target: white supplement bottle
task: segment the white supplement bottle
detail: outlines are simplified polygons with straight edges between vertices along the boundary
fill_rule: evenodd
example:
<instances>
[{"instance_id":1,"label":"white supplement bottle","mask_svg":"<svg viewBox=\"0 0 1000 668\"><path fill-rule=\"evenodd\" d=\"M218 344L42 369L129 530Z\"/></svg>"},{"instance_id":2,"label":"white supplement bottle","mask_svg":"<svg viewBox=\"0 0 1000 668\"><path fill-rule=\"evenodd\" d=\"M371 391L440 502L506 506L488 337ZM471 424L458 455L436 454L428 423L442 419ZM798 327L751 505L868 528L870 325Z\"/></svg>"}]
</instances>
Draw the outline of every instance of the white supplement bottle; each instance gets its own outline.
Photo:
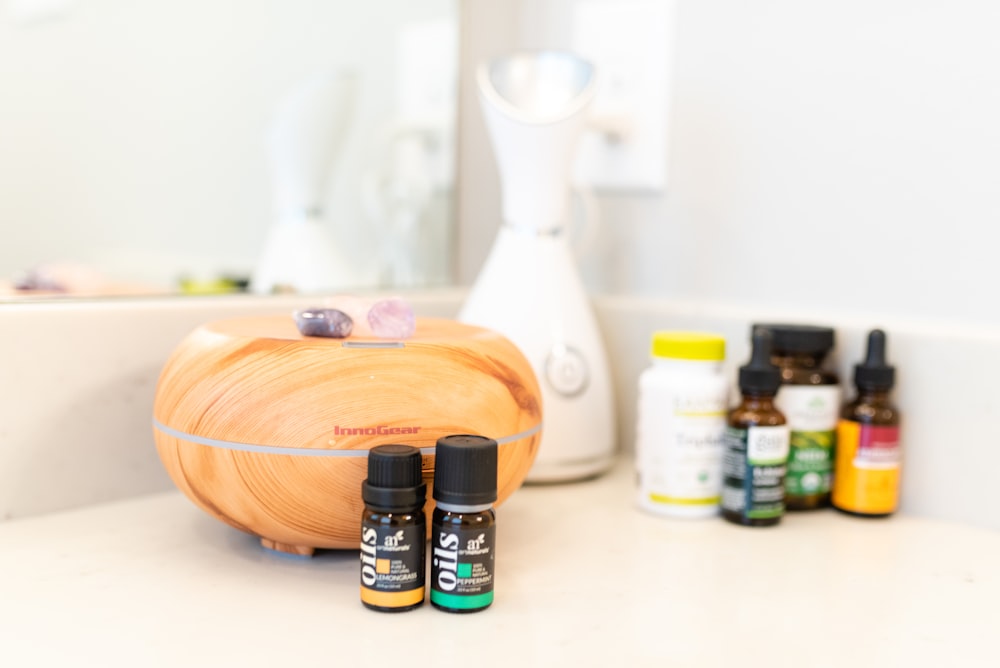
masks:
<instances>
[{"instance_id":1,"label":"white supplement bottle","mask_svg":"<svg viewBox=\"0 0 1000 668\"><path fill-rule=\"evenodd\" d=\"M638 505L643 509L657 514L679 517L708 517L718 514L722 483L722 456L730 384L723 373L722 365L725 355L725 339L720 335L698 332L658 331L653 334L651 347L652 365L641 373L639 381L636 456L638 479Z\"/></svg>"}]
</instances>

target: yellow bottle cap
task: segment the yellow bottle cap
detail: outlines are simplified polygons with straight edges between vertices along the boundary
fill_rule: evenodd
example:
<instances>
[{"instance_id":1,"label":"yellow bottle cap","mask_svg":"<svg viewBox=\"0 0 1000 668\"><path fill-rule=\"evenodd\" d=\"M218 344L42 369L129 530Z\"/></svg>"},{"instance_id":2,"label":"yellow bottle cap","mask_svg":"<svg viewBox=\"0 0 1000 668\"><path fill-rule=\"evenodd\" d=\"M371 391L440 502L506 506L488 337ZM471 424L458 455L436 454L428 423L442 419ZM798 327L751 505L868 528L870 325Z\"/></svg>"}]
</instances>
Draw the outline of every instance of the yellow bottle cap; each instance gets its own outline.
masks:
<instances>
[{"instance_id":1,"label":"yellow bottle cap","mask_svg":"<svg viewBox=\"0 0 1000 668\"><path fill-rule=\"evenodd\" d=\"M716 334L697 332L669 331L656 331L652 337L651 353L654 357L686 360L721 361L725 359L725 338Z\"/></svg>"}]
</instances>

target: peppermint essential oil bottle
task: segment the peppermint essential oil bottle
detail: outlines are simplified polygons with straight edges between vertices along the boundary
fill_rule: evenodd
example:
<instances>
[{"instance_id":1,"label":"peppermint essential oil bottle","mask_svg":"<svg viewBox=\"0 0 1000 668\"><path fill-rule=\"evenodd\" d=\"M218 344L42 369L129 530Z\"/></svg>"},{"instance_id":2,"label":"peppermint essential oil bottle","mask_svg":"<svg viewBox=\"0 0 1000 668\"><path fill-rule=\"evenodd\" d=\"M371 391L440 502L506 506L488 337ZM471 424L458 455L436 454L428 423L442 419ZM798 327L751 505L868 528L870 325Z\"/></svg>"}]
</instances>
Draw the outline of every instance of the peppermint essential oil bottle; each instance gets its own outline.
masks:
<instances>
[{"instance_id":1,"label":"peppermint essential oil bottle","mask_svg":"<svg viewBox=\"0 0 1000 668\"><path fill-rule=\"evenodd\" d=\"M836 509L851 514L869 517L885 517L896 511L899 499L901 455L899 440L900 412L890 400L889 394L895 383L895 368L886 362L886 336L884 331L875 328L868 335L866 358L863 363L855 366L854 381L857 388L857 397L844 407L838 425L838 438L832 502Z\"/></svg>"},{"instance_id":2,"label":"peppermint essential oil bottle","mask_svg":"<svg viewBox=\"0 0 1000 668\"><path fill-rule=\"evenodd\" d=\"M425 595L425 575L426 517L424 511L427 485L422 481L421 450L408 445L377 445L368 453L368 477L362 484L362 496L365 506L362 517L360 552L361 572L361 601L368 608L380 611L407 611L423 605Z\"/></svg>"},{"instance_id":3,"label":"peppermint essential oil bottle","mask_svg":"<svg viewBox=\"0 0 1000 668\"><path fill-rule=\"evenodd\" d=\"M433 496L437 505L433 513L430 544L431 574L431 602L434 607L450 612L464 613L482 610L492 605L494 594L495 512L492 507L497 498L497 441L485 437L470 435L453 435L440 438L436 444Z\"/></svg>"},{"instance_id":4,"label":"peppermint essential oil bottle","mask_svg":"<svg viewBox=\"0 0 1000 668\"><path fill-rule=\"evenodd\" d=\"M790 434L784 415L775 407L774 400L781 383L780 371L771 361L772 335L766 328L754 328L751 361L739 369L739 385L742 396L741 403L729 413L724 441L722 515L727 521L748 526L768 526L777 524L784 513L784 479L789 448Z\"/></svg>"}]
</instances>

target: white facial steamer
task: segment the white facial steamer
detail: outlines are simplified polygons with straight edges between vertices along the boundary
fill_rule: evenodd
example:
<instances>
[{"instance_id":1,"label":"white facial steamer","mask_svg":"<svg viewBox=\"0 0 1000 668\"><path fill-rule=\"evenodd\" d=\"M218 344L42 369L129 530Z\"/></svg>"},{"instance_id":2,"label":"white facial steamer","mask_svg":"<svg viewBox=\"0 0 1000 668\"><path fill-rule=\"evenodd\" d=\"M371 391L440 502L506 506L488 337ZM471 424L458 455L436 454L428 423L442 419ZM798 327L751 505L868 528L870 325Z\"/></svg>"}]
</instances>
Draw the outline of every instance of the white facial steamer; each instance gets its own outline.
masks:
<instances>
[{"instance_id":1,"label":"white facial steamer","mask_svg":"<svg viewBox=\"0 0 1000 668\"><path fill-rule=\"evenodd\" d=\"M566 236L571 166L586 121L585 112L595 93L594 67L569 52L516 53L482 64L476 73L479 97L499 167L502 189L502 225L489 255L458 318L500 332L517 344L531 363L542 387L544 424L540 450L527 479L531 482L552 482L579 479L601 473L611 465L615 449L615 420L611 381L605 351L590 304L577 271Z\"/></svg>"}]
</instances>

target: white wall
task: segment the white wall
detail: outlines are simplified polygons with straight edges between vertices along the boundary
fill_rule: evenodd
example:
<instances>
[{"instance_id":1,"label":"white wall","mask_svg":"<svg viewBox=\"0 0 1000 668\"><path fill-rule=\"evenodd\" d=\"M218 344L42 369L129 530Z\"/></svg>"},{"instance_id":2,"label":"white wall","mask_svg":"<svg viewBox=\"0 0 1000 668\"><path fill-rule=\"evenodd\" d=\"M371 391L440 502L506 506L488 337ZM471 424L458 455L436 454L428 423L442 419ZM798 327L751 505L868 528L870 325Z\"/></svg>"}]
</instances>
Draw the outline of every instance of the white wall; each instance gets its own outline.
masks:
<instances>
[{"instance_id":1,"label":"white wall","mask_svg":"<svg viewBox=\"0 0 1000 668\"><path fill-rule=\"evenodd\" d=\"M818 306L869 313L1000 324L993 291L1000 280L994 249L998 241L1000 160L1000 5L989 1L925 2L894 0L823 2L747 2L679 2L676 83L670 169L674 177L662 216L651 210L632 232L633 238L653 241L658 251L640 252L635 276L620 275L604 288L810 308ZM655 256L666 251L667 271Z\"/></svg>"}]
</instances>

